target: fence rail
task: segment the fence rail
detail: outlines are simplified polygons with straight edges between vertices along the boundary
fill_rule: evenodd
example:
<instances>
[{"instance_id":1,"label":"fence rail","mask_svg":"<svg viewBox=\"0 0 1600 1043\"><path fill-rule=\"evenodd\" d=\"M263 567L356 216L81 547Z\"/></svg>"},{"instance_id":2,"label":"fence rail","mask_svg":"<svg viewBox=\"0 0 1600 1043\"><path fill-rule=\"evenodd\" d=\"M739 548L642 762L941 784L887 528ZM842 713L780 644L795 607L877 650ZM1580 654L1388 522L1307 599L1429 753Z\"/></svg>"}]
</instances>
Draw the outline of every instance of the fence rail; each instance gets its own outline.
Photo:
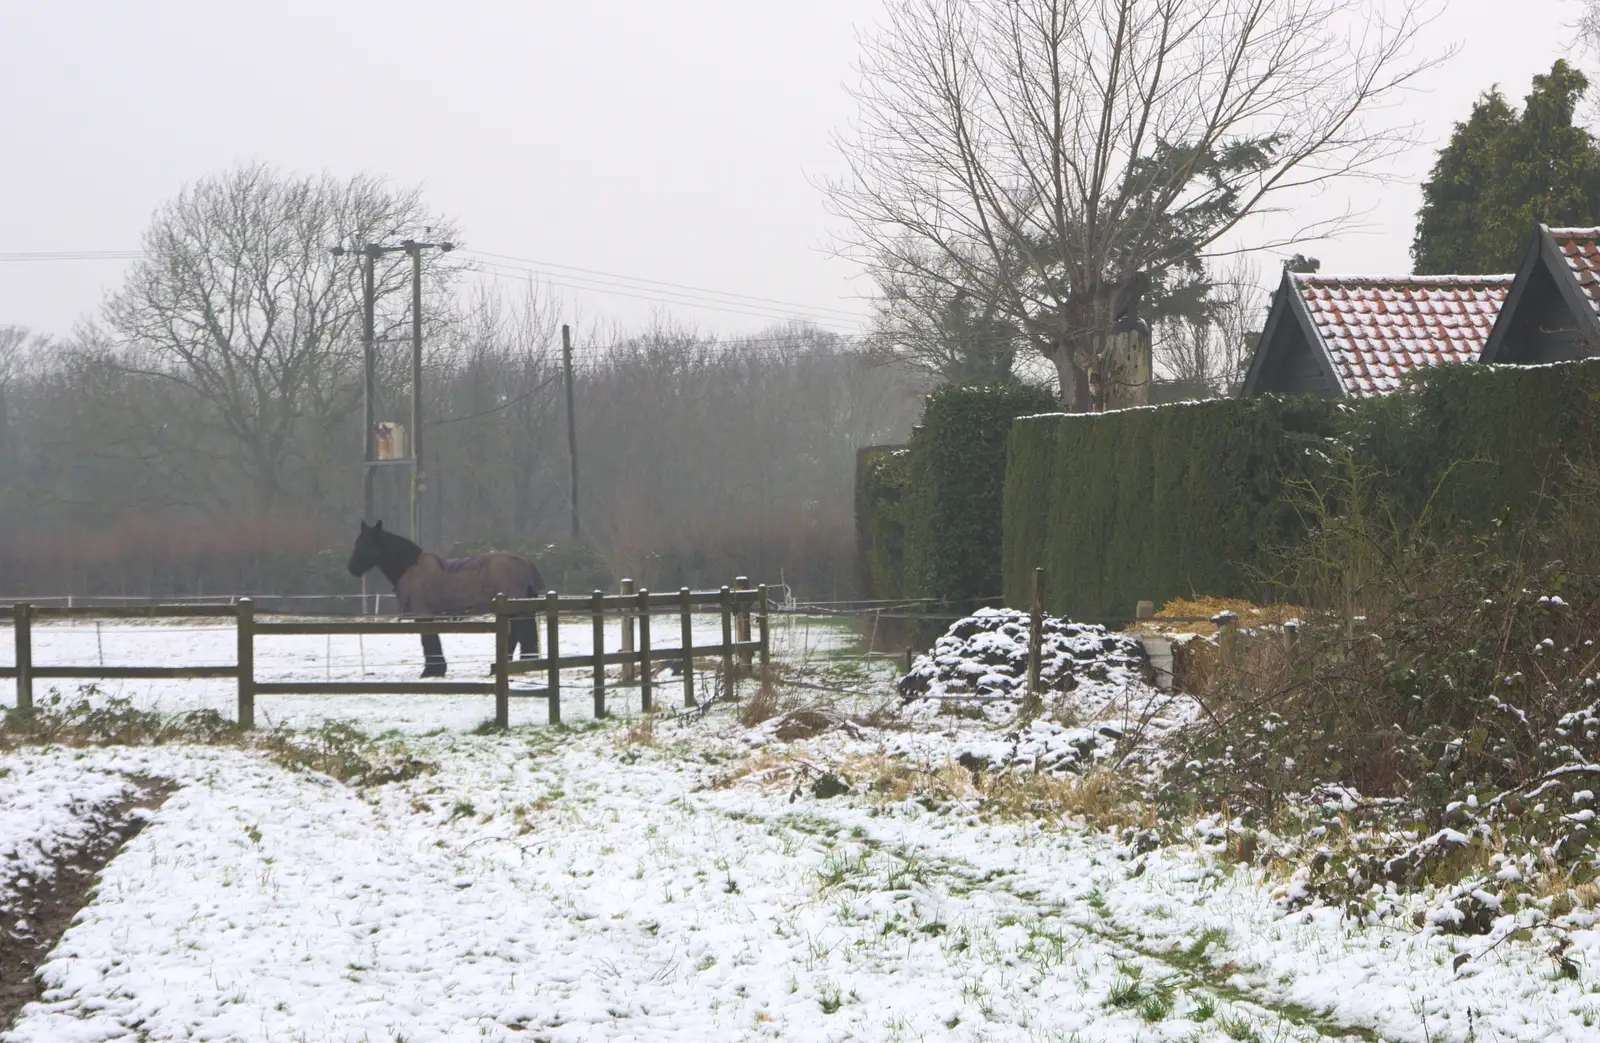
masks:
<instances>
[{"instance_id":1,"label":"fence rail","mask_svg":"<svg viewBox=\"0 0 1600 1043\"><path fill-rule=\"evenodd\" d=\"M242 597L232 604L154 603L135 605L60 604L37 606L25 601L9 604L15 640L15 666L0 667L0 678L17 680L17 709L33 709L33 681L52 679L237 679L237 723L253 729L256 695L320 694L373 695L410 694L494 695L496 726L508 727L512 675L542 672L547 676L546 698L550 723L561 721L561 670L591 667L595 716L606 717L606 666L623 666L625 682L637 678L644 712L654 709L654 665L678 663L685 707L696 707L693 661L697 656L718 656L724 689L731 692L740 674L749 672L758 656L764 672L770 657L768 590L739 576L734 585L714 590L664 592L634 591L631 579L623 581L621 594L561 595L553 591L540 598L495 598L493 619L403 619L257 620L254 600ZM264 636L315 635L395 635L400 634L494 634L496 643L491 682L419 681L257 681L254 664L256 638ZM32 650L33 624L37 619L108 618L224 618L233 620L237 636L236 660L233 664L168 666L35 665ZM548 635L543 657L510 659L512 624L527 619L540 620ZM589 653L560 655L559 637L562 617L588 617L594 642ZM652 643L652 616L676 613L681 637L677 645L658 647ZM720 614L721 641L696 645L691 633L694 614ZM605 621L609 616L622 620L620 648L605 649ZM752 638L752 619L759 635Z\"/></svg>"}]
</instances>

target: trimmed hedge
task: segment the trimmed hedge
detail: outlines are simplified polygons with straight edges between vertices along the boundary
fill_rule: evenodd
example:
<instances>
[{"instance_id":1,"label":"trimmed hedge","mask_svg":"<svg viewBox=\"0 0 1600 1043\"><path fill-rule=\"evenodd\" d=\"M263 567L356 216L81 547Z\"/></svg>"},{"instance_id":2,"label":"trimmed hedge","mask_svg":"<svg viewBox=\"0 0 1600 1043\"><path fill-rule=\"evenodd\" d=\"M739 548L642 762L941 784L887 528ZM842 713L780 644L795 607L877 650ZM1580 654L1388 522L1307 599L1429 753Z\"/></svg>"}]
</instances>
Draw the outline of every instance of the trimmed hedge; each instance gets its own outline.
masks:
<instances>
[{"instance_id":1,"label":"trimmed hedge","mask_svg":"<svg viewBox=\"0 0 1600 1043\"><path fill-rule=\"evenodd\" d=\"M903 503L908 482L908 448L904 446L870 446L858 450L855 498L857 541L862 588L873 598L894 599L905 597L905 528Z\"/></svg>"},{"instance_id":2,"label":"trimmed hedge","mask_svg":"<svg viewBox=\"0 0 1600 1043\"><path fill-rule=\"evenodd\" d=\"M1436 525L1486 525L1499 516L1522 517L1559 492L1565 458L1594 445L1600 378L1600 362L1517 368L1454 366L1429 371L1411 392L1377 399L1333 402L1307 398L1235 399L1088 415L1033 416L1011 426L1004 504L1004 572L1007 603L1025 605L1034 567L1043 565L1049 610L1081 619L1131 617L1137 600L1197 596L1257 597L1263 592L1259 569L1272 553L1295 543L1304 530L1283 492L1286 481L1326 481L1331 451L1342 445L1381 477L1383 497L1402 519L1418 517L1432 497L1431 517Z\"/></svg>"},{"instance_id":3,"label":"trimmed hedge","mask_svg":"<svg viewBox=\"0 0 1600 1043\"><path fill-rule=\"evenodd\" d=\"M921 423L907 448L863 450L857 457L857 540L873 598L928 597L948 599L962 612L1001 594L1002 505L1008 436L1014 418L1054 408L1056 402L1049 390L1022 385L979 387L944 386L929 395Z\"/></svg>"}]
</instances>

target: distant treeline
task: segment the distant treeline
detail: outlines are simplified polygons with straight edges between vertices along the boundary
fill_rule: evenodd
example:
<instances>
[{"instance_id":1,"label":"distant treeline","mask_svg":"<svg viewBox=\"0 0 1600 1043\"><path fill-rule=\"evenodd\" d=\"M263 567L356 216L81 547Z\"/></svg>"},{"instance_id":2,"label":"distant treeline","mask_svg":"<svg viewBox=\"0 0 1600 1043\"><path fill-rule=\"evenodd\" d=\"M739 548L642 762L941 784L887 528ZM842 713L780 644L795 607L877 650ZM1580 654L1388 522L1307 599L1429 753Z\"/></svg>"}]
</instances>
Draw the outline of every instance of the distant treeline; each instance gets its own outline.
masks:
<instances>
[{"instance_id":1,"label":"distant treeline","mask_svg":"<svg viewBox=\"0 0 1600 1043\"><path fill-rule=\"evenodd\" d=\"M837 338L810 328L783 326L743 340L719 340L664 326L639 334L579 338L575 389L582 537L570 541L569 474L558 327L554 312L533 297L513 304L485 298L429 332L425 372L426 472L421 505L424 545L449 553L502 547L534 555L552 585L583 591L625 575L658 589L726 582L737 573L816 597L849 596L855 588L852 488L855 447L904 438L920 407L920 385L904 368L869 364ZM346 344L306 393L290 398L240 380L226 393L258 397L243 408L194 386L194 369L92 333L50 342L11 331L0 370L0 594L347 593L359 588L342 566L361 509L359 343ZM405 343L384 343L378 419L409 422ZM379 472L379 517L404 533L411 495L405 468Z\"/></svg>"}]
</instances>

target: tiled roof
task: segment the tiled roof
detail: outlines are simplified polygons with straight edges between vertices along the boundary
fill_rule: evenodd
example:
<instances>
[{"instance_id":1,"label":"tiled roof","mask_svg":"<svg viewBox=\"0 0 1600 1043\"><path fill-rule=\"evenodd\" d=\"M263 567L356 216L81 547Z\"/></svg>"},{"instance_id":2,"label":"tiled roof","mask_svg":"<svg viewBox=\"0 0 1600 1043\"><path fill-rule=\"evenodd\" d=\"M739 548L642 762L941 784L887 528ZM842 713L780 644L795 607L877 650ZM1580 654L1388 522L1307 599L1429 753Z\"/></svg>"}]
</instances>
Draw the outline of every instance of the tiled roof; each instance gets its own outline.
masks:
<instances>
[{"instance_id":1,"label":"tiled roof","mask_svg":"<svg viewBox=\"0 0 1600 1043\"><path fill-rule=\"evenodd\" d=\"M1419 276L1377 277L1298 274L1292 276L1300 297L1327 350L1345 392L1355 398L1383 394L1399 389L1402 375L1433 366L1477 361L1513 280L1513 276Z\"/></svg>"},{"instance_id":2,"label":"tiled roof","mask_svg":"<svg viewBox=\"0 0 1600 1043\"><path fill-rule=\"evenodd\" d=\"M1573 273L1580 288L1596 312L1600 315L1600 228L1550 228L1549 234Z\"/></svg>"}]
</instances>

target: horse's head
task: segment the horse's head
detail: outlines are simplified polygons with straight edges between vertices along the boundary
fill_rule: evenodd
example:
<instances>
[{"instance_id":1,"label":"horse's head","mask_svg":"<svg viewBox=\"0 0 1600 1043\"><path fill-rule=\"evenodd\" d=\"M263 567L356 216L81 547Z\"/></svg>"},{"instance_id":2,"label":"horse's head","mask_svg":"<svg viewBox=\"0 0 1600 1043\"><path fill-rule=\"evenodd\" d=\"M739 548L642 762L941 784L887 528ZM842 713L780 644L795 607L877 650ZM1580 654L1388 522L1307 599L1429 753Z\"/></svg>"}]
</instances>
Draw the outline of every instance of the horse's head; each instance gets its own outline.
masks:
<instances>
[{"instance_id":1,"label":"horse's head","mask_svg":"<svg viewBox=\"0 0 1600 1043\"><path fill-rule=\"evenodd\" d=\"M351 574L358 577L379 566L384 556L383 533L381 520L369 527L363 520L347 567Z\"/></svg>"}]
</instances>

